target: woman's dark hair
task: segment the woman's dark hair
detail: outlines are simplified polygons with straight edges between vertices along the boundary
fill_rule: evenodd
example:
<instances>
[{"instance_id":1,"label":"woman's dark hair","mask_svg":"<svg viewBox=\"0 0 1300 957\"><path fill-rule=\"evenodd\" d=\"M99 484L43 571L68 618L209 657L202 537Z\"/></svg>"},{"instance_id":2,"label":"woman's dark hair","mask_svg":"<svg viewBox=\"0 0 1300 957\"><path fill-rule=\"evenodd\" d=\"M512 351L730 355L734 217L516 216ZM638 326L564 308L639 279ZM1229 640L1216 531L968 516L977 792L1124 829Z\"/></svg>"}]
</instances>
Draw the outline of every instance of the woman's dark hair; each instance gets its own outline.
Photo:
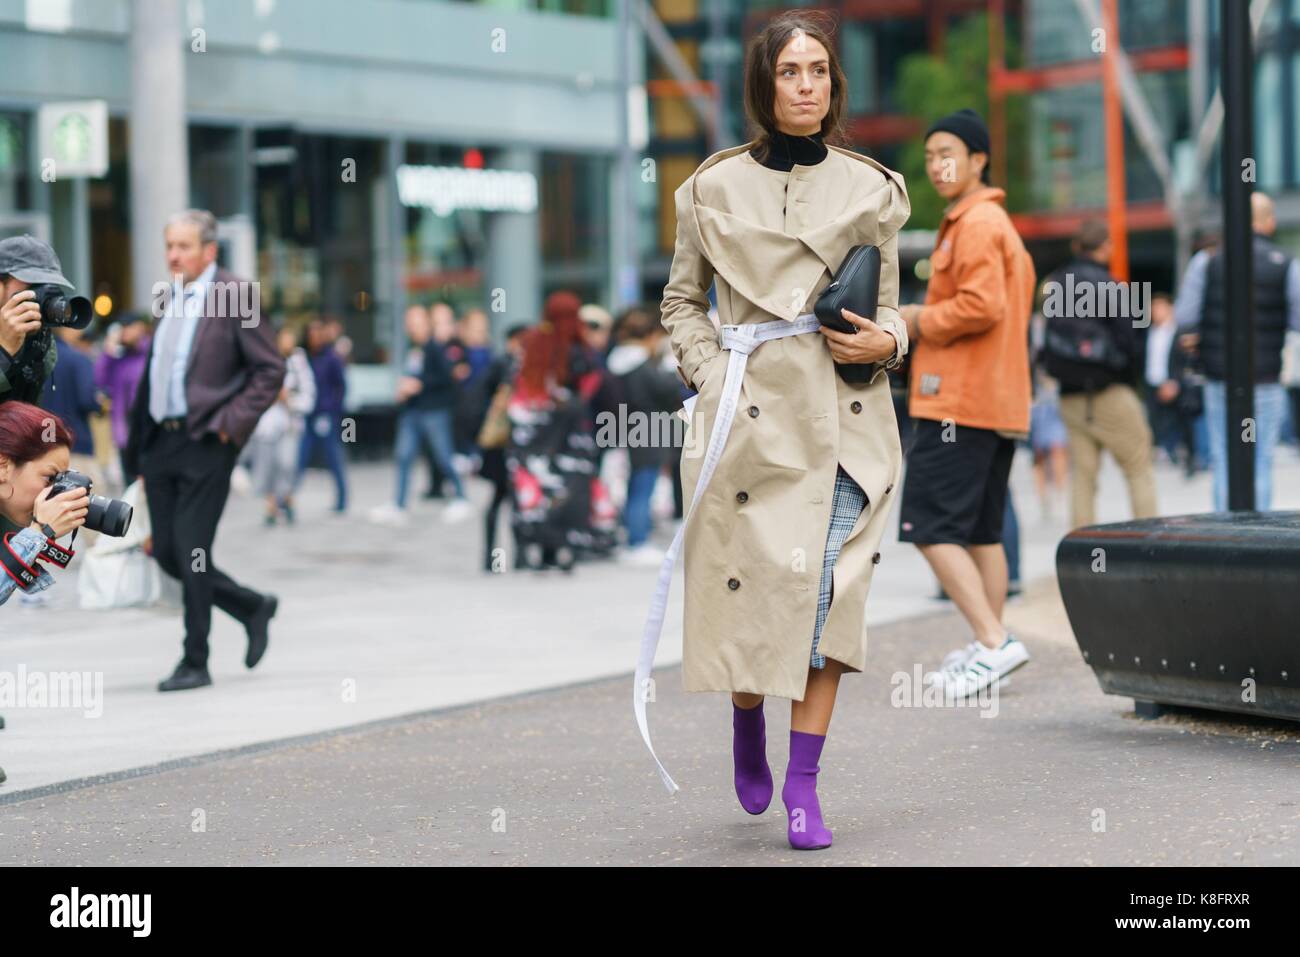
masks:
<instances>
[{"instance_id":1,"label":"woman's dark hair","mask_svg":"<svg viewBox=\"0 0 1300 957\"><path fill-rule=\"evenodd\" d=\"M51 449L57 447L73 448L74 435L58 416L47 410L19 401L0 402L0 452L16 466L21 466L44 455Z\"/></svg>"},{"instance_id":2,"label":"woman's dark hair","mask_svg":"<svg viewBox=\"0 0 1300 957\"><path fill-rule=\"evenodd\" d=\"M744 73L744 107L756 143L755 158L762 162L766 157L771 138L778 130L774 109L776 63L783 48L798 33L818 42L826 49L831 85L830 101L826 115L822 120L820 131L824 144L847 145L844 133L844 118L847 107L847 81L839 62L835 46L831 38L834 31L834 19L830 15L816 11L792 11L776 17L753 38L747 50Z\"/></svg>"},{"instance_id":3,"label":"woman's dark hair","mask_svg":"<svg viewBox=\"0 0 1300 957\"><path fill-rule=\"evenodd\" d=\"M619 343L642 340L655 333L665 331L657 311L652 311L644 307L635 306L629 308L622 313L616 326Z\"/></svg>"}]
</instances>

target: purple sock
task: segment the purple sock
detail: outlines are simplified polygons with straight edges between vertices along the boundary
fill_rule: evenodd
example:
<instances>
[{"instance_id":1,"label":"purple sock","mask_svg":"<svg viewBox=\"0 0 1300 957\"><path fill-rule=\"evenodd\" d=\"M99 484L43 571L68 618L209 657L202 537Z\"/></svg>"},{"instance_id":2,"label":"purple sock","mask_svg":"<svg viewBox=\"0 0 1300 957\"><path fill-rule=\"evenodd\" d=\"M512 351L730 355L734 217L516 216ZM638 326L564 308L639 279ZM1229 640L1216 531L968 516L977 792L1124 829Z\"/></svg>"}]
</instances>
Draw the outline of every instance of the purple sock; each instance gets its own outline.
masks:
<instances>
[{"instance_id":1,"label":"purple sock","mask_svg":"<svg viewBox=\"0 0 1300 957\"><path fill-rule=\"evenodd\" d=\"M750 814L760 814L769 806L774 790L772 774L766 758L765 722L762 703L751 709L742 709L733 702L733 740L734 782L736 793L742 807Z\"/></svg>"},{"instance_id":2,"label":"purple sock","mask_svg":"<svg viewBox=\"0 0 1300 957\"><path fill-rule=\"evenodd\" d=\"M811 849L829 847L832 842L832 832L823 825L821 810L816 792L816 780L819 769L818 762L826 736L800 732L792 729L790 733L790 755L782 797L788 812L788 837L792 847L798 849Z\"/></svg>"}]
</instances>

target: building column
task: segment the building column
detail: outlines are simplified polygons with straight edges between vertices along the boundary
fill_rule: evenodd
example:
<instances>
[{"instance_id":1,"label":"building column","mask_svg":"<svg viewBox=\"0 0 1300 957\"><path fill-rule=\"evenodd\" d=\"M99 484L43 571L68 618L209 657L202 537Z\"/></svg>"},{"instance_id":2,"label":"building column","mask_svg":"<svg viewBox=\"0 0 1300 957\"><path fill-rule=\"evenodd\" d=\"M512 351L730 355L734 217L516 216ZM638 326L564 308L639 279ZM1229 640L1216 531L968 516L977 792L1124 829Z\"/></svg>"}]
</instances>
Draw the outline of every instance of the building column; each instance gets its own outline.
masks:
<instances>
[{"instance_id":1,"label":"building column","mask_svg":"<svg viewBox=\"0 0 1300 957\"><path fill-rule=\"evenodd\" d=\"M149 309L153 284L166 278L163 232L168 217L189 206L188 148L185 109L185 45L180 0L132 0L132 19L130 39L131 91L129 142L132 263L132 305L138 309Z\"/></svg>"},{"instance_id":2,"label":"building column","mask_svg":"<svg viewBox=\"0 0 1300 957\"><path fill-rule=\"evenodd\" d=\"M384 173L379 197L375 205L376 217L383 221L376 224L375 301L387 303L389 310L387 333L383 340L389 352L389 363L394 383L401 374L406 351L405 312L407 307L405 238L406 212L400 201L397 185L397 169L405 161L406 139L399 136L391 136L384 142L383 155Z\"/></svg>"},{"instance_id":3,"label":"building column","mask_svg":"<svg viewBox=\"0 0 1300 957\"><path fill-rule=\"evenodd\" d=\"M494 343L503 343L505 329L517 321L539 321L542 307L542 266L539 208L530 213L494 212L487 217L488 253L485 271L485 299L482 305L488 314ZM541 158L539 150L508 146L497 151L493 168L530 172L537 178L539 191L541 186Z\"/></svg>"}]
</instances>

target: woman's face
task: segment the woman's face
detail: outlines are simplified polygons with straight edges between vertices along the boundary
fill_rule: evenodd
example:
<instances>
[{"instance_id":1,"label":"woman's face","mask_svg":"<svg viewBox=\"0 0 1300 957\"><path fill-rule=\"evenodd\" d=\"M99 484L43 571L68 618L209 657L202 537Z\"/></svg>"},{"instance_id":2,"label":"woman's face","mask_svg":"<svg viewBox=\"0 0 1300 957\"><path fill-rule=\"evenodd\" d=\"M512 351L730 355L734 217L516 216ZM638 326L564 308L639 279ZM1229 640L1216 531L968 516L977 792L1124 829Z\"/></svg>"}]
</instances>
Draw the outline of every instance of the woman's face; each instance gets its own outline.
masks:
<instances>
[{"instance_id":1,"label":"woman's face","mask_svg":"<svg viewBox=\"0 0 1300 957\"><path fill-rule=\"evenodd\" d=\"M36 498L49 484L55 474L69 468L70 454L68 447L54 446L41 457L16 468L8 458L0 456L0 509L11 522L26 527L32 522Z\"/></svg>"},{"instance_id":2,"label":"woman's face","mask_svg":"<svg viewBox=\"0 0 1300 957\"><path fill-rule=\"evenodd\" d=\"M775 93L774 112L778 128L789 135L810 135L819 132L821 124L829 109L831 94L831 80L828 54L823 44L797 29L778 55L775 72Z\"/></svg>"}]
</instances>

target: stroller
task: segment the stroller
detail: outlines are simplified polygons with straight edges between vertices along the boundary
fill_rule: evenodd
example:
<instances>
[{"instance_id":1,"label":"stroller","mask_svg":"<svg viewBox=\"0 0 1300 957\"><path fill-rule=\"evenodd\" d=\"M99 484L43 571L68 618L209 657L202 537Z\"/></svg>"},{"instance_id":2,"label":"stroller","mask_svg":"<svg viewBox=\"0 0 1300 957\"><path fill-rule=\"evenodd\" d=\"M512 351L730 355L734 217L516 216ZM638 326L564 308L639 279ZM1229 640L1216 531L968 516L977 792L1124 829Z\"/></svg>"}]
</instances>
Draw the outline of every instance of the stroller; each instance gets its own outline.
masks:
<instances>
[{"instance_id":1,"label":"stroller","mask_svg":"<svg viewBox=\"0 0 1300 957\"><path fill-rule=\"evenodd\" d=\"M617 542L617 512L598 473L598 454L582 396L559 389L553 398L542 401L511 400L508 410L511 427L506 452L514 508L512 523L518 554L515 567L540 568L555 566L570 572L580 558L611 554Z\"/></svg>"}]
</instances>

